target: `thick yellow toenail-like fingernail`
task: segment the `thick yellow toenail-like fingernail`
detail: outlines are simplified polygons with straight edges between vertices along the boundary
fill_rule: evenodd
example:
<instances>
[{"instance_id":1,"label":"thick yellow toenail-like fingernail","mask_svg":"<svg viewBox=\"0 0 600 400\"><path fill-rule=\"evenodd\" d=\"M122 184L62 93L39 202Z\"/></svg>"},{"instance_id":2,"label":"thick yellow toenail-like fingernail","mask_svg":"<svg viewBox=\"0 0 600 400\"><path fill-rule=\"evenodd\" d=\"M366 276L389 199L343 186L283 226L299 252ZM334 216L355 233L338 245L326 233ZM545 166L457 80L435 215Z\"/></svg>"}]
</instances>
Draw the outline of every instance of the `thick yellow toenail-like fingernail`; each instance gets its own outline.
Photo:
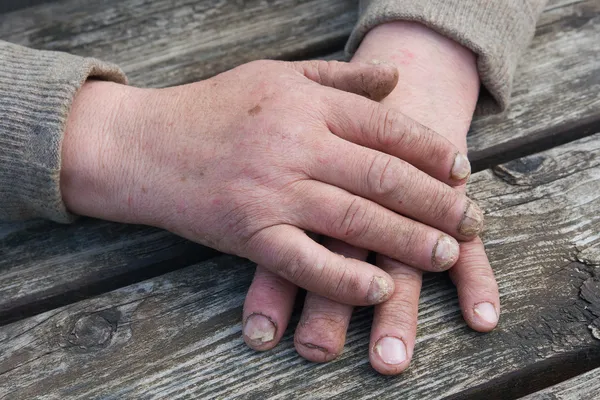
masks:
<instances>
[{"instance_id":1,"label":"thick yellow toenail-like fingernail","mask_svg":"<svg viewBox=\"0 0 600 400\"><path fill-rule=\"evenodd\" d=\"M466 208L462 219L459 225L458 230L460 234L470 237L478 235L483 229L484 216L482 211L473 201L469 201Z\"/></svg>"},{"instance_id":2,"label":"thick yellow toenail-like fingernail","mask_svg":"<svg viewBox=\"0 0 600 400\"><path fill-rule=\"evenodd\" d=\"M457 153L452 167L451 174L451 178L455 180L462 180L468 177L471 172L471 168L470 163L466 156L461 153Z\"/></svg>"},{"instance_id":3,"label":"thick yellow toenail-like fingernail","mask_svg":"<svg viewBox=\"0 0 600 400\"><path fill-rule=\"evenodd\" d=\"M432 262L434 268L441 270L445 270L452 266L457 261L459 254L459 246L457 242L449 236L445 235L441 235L433 249Z\"/></svg>"},{"instance_id":4,"label":"thick yellow toenail-like fingernail","mask_svg":"<svg viewBox=\"0 0 600 400\"><path fill-rule=\"evenodd\" d=\"M246 320L243 329L243 333L250 343L259 346L272 341L274 339L276 332L276 327L271 319L261 314L256 313L249 316Z\"/></svg>"}]
</instances>

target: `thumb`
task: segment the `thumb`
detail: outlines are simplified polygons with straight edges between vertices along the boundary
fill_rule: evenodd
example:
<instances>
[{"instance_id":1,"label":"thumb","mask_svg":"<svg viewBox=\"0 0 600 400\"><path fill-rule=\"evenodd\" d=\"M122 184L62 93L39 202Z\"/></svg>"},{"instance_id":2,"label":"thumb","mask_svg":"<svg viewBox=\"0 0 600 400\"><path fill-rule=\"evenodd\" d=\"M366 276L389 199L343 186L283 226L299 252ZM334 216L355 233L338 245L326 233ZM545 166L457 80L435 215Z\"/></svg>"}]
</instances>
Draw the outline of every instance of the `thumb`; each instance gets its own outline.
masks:
<instances>
[{"instance_id":1,"label":"thumb","mask_svg":"<svg viewBox=\"0 0 600 400\"><path fill-rule=\"evenodd\" d=\"M314 81L322 85L357 94L376 101L380 101L392 92L398 81L398 69L393 65L374 62L370 64L366 63L351 63L335 61L312 60L310 61L292 62L290 65L309 79Z\"/></svg>"}]
</instances>

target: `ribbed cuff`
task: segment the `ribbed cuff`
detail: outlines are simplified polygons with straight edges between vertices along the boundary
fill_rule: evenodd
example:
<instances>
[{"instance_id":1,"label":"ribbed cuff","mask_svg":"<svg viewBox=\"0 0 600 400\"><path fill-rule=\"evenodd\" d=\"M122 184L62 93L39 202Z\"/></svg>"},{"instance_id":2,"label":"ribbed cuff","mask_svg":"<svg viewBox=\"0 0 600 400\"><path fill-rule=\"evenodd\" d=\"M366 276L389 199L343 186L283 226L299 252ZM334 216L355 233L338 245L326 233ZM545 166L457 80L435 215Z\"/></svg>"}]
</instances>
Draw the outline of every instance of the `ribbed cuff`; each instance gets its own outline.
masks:
<instances>
[{"instance_id":1,"label":"ribbed cuff","mask_svg":"<svg viewBox=\"0 0 600 400\"><path fill-rule=\"evenodd\" d=\"M60 189L61 146L67 119L74 97L85 81L90 78L126 83L126 77L118 67L94 59L78 57L64 53L34 50L0 41L0 220L19 220L35 218L44 218L64 223L71 222L75 217L68 212L62 200Z\"/></svg>"},{"instance_id":2,"label":"ribbed cuff","mask_svg":"<svg viewBox=\"0 0 600 400\"><path fill-rule=\"evenodd\" d=\"M361 17L350 38L345 50L351 54L355 52L366 33L376 26L384 23L401 20L419 22L465 46L478 55L478 67L482 88L476 113L483 114L497 113L506 109L509 100L514 72L520 55L530 42L535 32L535 24L547 0L495 0L491 1L475 0L361 0Z\"/></svg>"}]
</instances>

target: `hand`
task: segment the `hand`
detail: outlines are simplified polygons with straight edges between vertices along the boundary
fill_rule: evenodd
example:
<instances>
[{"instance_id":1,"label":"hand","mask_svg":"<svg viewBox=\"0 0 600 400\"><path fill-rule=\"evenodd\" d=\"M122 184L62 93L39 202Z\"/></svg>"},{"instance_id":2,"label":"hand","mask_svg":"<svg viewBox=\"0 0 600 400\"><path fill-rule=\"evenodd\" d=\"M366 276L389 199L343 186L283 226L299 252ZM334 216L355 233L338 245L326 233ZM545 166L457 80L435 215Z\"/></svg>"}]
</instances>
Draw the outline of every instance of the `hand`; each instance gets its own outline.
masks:
<instances>
[{"instance_id":1,"label":"hand","mask_svg":"<svg viewBox=\"0 0 600 400\"><path fill-rule=\"evenodd\" d=\"M474 54L448 39L416 23L399 22L380 26L367 35L353 61L378 59L397 65L401 76L399 84L383 103L403 112L438 131L466 153L466 136L478 95L479 83ZM382 374L397 374L406 369L412 356L416 335L418 305L421 285L421 272L405 264L383 256L378 256L376 264L394 277L396 291L388 301L376 306L369 353L371 365ZM248 345L258 350L266 350L275 346L285 331L297 290L295 286L259 267L248 294L244 309L244 336ZM463 317L474 330L489 331L496 326L499 313L498 289L481 240L477 239L461 243L460 258L449 274L457 286ZM338 356L343 349L346 333L352 312L352 307L329 300L313 293L308 293L299 325L295 334L296 350L307 359L319 362L328 361ZM369 252L335 239L326 238L323 243L329 249L345 256L365 260ZM464 190L464 184L458 190Z\"/></svg>"},{"instance_id":2,"label":"hand","mask_svg":"<svg viewBox=\"0 0 600 400\"><path fill-rule=\"evenodd\" d=\"M458 256L458 242L447 234L463 239L475 235L481 226L482 214L464 195L447 186L461 184L468 173L468 162L451 142L401 114L352 92L380 99L393 88L397 80L396 68L359 64L315 62L295 63L264 61L247 64L206 81L180 87L157 90L138 89L105 82L88 82L77 97L69 118L64 142L61 187L66 207L78 214L118 221L155 225L216 249L249 258L283 278L330 299L357 305L377 304L389 298L395 288L391 276L364 261L343 258L310 239L303 230L324 234L392 257L426 270L443 271L454 264ZM476 218L464 218L467 209Z\"/></svg>"}]
</instances>

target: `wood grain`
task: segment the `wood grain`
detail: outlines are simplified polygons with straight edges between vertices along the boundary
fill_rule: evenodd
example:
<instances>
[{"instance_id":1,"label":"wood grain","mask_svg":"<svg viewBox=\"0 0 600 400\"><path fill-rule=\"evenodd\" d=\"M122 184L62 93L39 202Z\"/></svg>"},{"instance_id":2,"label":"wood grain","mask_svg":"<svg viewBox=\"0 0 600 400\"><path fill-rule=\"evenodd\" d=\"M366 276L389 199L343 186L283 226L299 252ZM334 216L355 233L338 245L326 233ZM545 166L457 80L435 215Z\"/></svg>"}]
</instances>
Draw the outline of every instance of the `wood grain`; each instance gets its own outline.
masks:
<instances>
[{"instance_id":1,"label":"wood grain","mask_svg":"<svg viewBox=\"0 0 600 400\"><path fill-rule=\"evenodd\" d=\"M0 324L54 308L166 272L212 257L216 252L161 230L145 227L112 223L88 219L84 219L75 224L67 226L41 221L34 221L17 224L0 224Z\"/></svg>"},{"instance_id":2,"label":"wood grain","mask_svg":"<svg viewBox=\"0 0 600 400\"><path fill-rule=\"evenodd\" d=\"M444 276L427 276L421 301L417 350L411 368L400 377L386 378L373 373L366 358L371 317L369 309L361 309L352 320L345 353L336 361L321 365L311 364L296 356L290 330L275 350L259 354L246 348L240 336L241 307L254 265L227 255L5 326L0 328L0 399L61 398L203 398L366 398L413 398L417 399L458 398L511 398L536 391L566 377L600 366L600 339L595 337L593 328L600 319L600 270L600 133L590 137L473 175L470 194L487 210L487 228L484 239L500 285L503 311L500 327L488 335L470 331L461 319L454 289Z\"/></svg>"},{"instance_id":3,"label":"wood grain","mask_svg":"<svg viewBox=\"0 0 600 400\"><path fill-rule=\"evenodd\" d=\"M600 368L598 368L556 385L530 395L523 398L522 400L589 400L600 399Z\"/></svg>"},{"instance_id":4,"label":"wood grain","mask_svg":"<svg viewBox=\"0 0 600 400\"><path fill-rule=\"evenodd\" d=\"M504 162L514 158L583 137L600 130L600 56L600 2L596 0L588 1L563 1L550 2L538 23L535 39L524 54L515 75L510 107L504 115L476 118L473 123L468 141L471 161L478 170L499 162Z\"/></svg>"},{"instance_id":5,"label":"wood grain","mask_svg":"<svg viewBox=\"0 0 600 400\"><path fill-rule=\"evenodd\" d=\"M36 48L71 52L78 55L96 57L119 64L127 73L133 85L157 87L171 86L203 79L251 60L266 58L286 59L306 57L333 48L340 49L357 19L357 0L235 0L107 0L100 2L85 0L63 0L0 16L0 39Z\"/></svg>"}]
</instances>

